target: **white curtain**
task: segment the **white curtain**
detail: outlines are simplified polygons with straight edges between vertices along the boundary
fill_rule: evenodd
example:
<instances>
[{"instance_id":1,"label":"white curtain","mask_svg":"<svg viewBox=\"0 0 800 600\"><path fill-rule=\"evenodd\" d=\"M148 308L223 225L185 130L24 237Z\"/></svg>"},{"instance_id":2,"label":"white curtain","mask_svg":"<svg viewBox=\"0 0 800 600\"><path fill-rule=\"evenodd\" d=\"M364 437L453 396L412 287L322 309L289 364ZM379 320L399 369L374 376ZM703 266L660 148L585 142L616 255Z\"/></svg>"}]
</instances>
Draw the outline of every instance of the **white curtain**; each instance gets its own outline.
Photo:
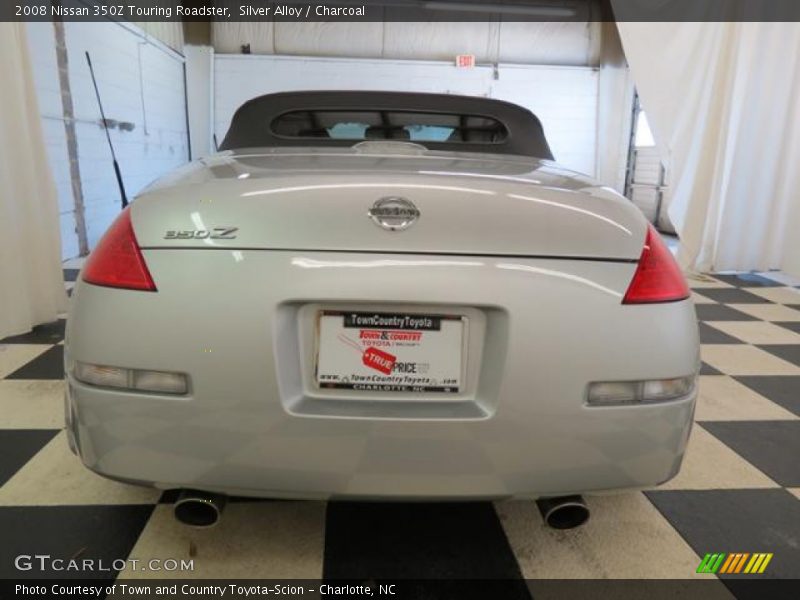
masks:
<instances>
[{"instance_id":1,"label":"white curtain","mask_svg":"<svg viewBox=\"0 0 800 600\"><path fill-rule=\"evenodd\" d=\"M678 258L684 267L704 271L779 269L787 235L797 235L784 225L792 205L800 201L800 23L711 23L619 22L618 27L629 65L655 138L668 169L672 198L668 212L682 240Z\"/></svg>"},{"instance_id":2,"label":"white curtain","mask_svg":"<svg viewBox=\"0 0 800 600\"><path fill-rule=\"evenodd\" d=\"M0 338L29 331L35 325L55 320L65 308L66 302L60 259L60 232L56 190L47 160L25 36L24 23L0 22L0 143Z\"/></svg>"}]
</instances>

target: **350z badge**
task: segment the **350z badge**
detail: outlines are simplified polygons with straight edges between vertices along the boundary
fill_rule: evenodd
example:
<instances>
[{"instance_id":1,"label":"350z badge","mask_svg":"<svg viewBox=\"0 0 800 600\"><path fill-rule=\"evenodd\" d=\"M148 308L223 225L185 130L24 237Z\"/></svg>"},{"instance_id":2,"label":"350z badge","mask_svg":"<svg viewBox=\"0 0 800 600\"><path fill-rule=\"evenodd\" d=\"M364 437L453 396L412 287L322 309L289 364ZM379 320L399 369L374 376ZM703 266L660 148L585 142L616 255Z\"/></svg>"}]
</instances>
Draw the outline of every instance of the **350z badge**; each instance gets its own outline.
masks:
<instances>
[{"instance_id":1,"label":"350z badge","mask_svg":"<svg viewBox=\"0 0 800 600\"><path fill-rule=\"evenodd\" d=\"M171 240L202 239L236 239L239 227L216 227L210 230L168 230L163 239Z\"/></svg>"}]
</instances>

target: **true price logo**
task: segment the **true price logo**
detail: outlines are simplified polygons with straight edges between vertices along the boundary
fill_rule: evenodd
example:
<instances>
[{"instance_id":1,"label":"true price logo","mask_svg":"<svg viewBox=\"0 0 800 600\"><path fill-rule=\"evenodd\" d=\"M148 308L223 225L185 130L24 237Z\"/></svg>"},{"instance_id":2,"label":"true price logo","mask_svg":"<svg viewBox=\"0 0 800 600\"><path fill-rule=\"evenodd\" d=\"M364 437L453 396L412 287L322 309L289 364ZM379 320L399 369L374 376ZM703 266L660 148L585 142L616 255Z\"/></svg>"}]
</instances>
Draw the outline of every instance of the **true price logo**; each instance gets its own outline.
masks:
<instances>
[{"instance_id":1,"label":"true price logo","mask_svg":"<svg viewBox=\"0 0 800 600\"><path fill-rule=\"evenodd\" d=\"M397 360L395 356L374 347L369 347L364 352L362 356L362 361L365 366L376 370L386 375L390 375Z\"/></svg>"}]
</instances>

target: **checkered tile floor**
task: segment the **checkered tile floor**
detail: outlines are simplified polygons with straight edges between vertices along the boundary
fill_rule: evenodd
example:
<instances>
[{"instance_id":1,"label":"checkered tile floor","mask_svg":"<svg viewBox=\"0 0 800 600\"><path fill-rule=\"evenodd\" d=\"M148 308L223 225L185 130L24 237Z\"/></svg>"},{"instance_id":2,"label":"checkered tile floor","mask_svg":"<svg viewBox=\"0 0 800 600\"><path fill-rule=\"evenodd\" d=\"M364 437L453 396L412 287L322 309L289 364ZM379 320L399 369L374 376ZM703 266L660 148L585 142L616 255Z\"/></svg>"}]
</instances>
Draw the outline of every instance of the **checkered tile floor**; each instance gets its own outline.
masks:
<instances>
[{"instance_id":1,"label":"checkered tile floor","mask_svg":"<svg viewBox=\"0 0 800 600\"><path fill-rule=\"evenodd\" d=\"M218 528L196 531L176 523L171 516L172 495L107 481L85 470L68 449L62 426L62 356L63 320L0 343L0 578L25 576L13 570L13 557L22 553L68 558L189 558L196 559L192 577L327 578L521 578L690 578L705 552L773 552L766 576L800 578L800 294L799 283L778 273L709 276L692 282L702 338L703 366L695 425L681 475L656 491L587 498L594 515L586 527L561 533L544 527L533 501L450 504L393 504L243 501L230 503ZM74 280L77 270L65 270L65 278ZM144 576L148 573L128 572L123 576Z\"/></svg>"}]
</instances>

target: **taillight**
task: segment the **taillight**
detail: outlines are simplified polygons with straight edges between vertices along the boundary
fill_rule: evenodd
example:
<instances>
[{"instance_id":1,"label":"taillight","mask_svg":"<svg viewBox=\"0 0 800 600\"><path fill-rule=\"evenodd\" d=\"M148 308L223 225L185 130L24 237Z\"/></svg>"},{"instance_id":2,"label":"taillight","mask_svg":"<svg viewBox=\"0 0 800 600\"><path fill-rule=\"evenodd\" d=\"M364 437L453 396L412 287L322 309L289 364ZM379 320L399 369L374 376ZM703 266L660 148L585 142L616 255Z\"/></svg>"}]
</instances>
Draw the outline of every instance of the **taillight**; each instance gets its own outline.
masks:
<instances>
[{"instance_id":1,"label":"taillight","mask_svg":"<svg viewBox=\"0 0 800 600\"><path fill-rule=\"evenodd\" d=\"M127 206L112 224L90 255L82 271L82 278L85 282L101 286L146 291L157 291L140 250L132 226L129 207Z\"/></svg>"},{"instance_id":2,"label":"taillight","mask_svg":"<svg viewBox=\"0 0 800 600\"><path fill-rule=\"evenodd\" d=\"M623 304L657 303L677 301L688 298L690 294L688 287L679 268L670 251L652 225L648 225L647 233L644 246L635 274L623 299Z\"/></svg>"}]
</instances>

